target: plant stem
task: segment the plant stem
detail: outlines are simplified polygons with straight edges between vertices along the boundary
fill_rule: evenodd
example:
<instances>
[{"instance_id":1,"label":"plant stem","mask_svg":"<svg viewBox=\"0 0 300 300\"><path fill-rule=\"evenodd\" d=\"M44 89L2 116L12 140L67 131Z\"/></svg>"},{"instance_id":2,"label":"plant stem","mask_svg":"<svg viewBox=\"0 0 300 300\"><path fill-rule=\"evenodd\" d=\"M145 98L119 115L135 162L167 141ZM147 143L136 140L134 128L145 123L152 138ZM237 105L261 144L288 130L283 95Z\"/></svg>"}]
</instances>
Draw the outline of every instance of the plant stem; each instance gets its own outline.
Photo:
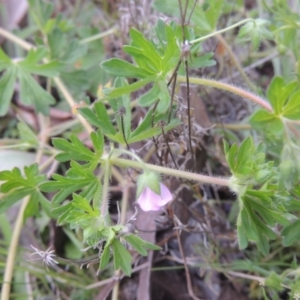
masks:
<instances>
[{"instance_id":1,"label":"plant stem","mask_svg":"<svg viewBox=\"0 0 300 300\"><path fill-rule=\"evenodd\" d=\"M108 30L103 32L81 40L80 41L79 43L82 44L88 43L94 41L98 39L100 39L108 35L115 33L117 31L117 27L112 27L112 28Z\"/></svg>"},{"instance_id":2,"label":"plant stem","mask_svg":"<svg viewBox=\"0 0 300 300\"><path fill-rule=\"evenodd\" d=\"M102 161L102 163L104 171L103 180L102 200L101 203L101 217L107 227L109 224L109 215L108 211L109 201L109 183L111 171L111 165L110 160L106 159Z\"/></svg>"},{"instance_id":3,"label":"plant stem","mask_svg":"<svg viewBox=\"0 0 300 300\"><path fill-rule=\"evenodd\" d=\"M27 196L23 201L20 208L16 221L14 229L9 248L8 253L8 255L5 266L5 272L2 285L1 296L1 300L8 300L10 299L10 295L11 283L13 272L16 254L18 248L18 244L20 235L23 225L23 219L25 210L29 202L31 196Z\"/></svg>"},{"instance_id":4,"label":"plant stem","mask_svg":"<svg viewBox=\"0 0 300 300\"><path fill-rule=\"evenodd\" d=\"M120 158L112 157L110 159L110 163L123 167L130 167L142 169L146 168L148 170L154 171L162 174L174 176L196 181L209 184L214 184L222 186L229 186L230 182L229 179L220 178L214 177L198 174L188 172L159 166L151 164L142 163L135 161Z\"/></svg>"},{"instance_id":5,"label":"plant stem","mask_svg":"<svg viewBox=\"0 0 300 300\"><path fill-rule=\"evenodd\" d=\"M189 42L190 45L192 45L205 40L209 38L225 32L235 28L241 25L251 21L254 22L255 20L251 18L248 18L243 20L228 27L224 28L220 30L215 31L209 34L194 40L190 41Z\"/></svg>"},{"instance_id":6,"label":"plant stem","mask_svg":"<svg viewBox=\"0 0 300 300\"><path fill-rule=\"evenodd\" d=\"M222 82L210 79L209 79L190 77L189 82L193 84L201 85L213 87L218 89L230 92L239 96L243 98L245 98L257 104L265 109L270 112L274 112L270 104L264 99L257 95L250 92L246 91L241 88ZM177 78L179 82L186 82L186 80L184 76L178 76Z\"/></svg>"}]
</instances>

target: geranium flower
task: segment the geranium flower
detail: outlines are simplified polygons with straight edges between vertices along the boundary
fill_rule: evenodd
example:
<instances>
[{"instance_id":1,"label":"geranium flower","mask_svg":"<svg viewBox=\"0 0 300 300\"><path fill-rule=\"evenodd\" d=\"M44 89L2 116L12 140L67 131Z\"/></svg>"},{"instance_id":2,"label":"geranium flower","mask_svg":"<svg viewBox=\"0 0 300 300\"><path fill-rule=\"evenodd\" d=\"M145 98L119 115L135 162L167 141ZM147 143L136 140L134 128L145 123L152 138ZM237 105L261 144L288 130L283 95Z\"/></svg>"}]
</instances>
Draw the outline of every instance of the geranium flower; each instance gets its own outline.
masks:
<instances>
[{"instance_id":1,"label":"geranium flower","mask_svg":"<svg viewBox=\"0 0 300 300\"><path fill-rule=\"evenodd\" d=\"M153 191L147 186L144 188L137 201L137 202L140 206L142 210L147 211L156 211L160 210L161 207L165 205L173 199L173 197L171 193L167 187L163 184L159 182L160 188L160 194L157 194Z\"/></svg>"}]
</instances>

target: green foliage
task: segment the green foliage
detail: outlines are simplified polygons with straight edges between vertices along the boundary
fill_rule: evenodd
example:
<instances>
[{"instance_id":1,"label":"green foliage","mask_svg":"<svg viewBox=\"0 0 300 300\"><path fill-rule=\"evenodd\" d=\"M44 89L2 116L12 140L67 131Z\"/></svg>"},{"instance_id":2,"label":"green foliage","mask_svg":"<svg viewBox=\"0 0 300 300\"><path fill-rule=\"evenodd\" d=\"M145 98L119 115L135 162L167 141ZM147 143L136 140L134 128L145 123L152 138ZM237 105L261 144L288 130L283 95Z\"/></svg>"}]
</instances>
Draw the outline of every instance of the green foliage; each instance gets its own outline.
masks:
<instances>
[{"instance_id":1,"label":"green foliage","mask_svg":"<svg viewBox=\"0 0 300 300\"><path fill-rule=\"evenodd\" d=\"M250 35L249 36L251 40L253 49L257 50L260 44L261 40L266 39L268 39L272 40L273 38L272 34L265 26L270 23L269 22L265 20L261 19L255 19L257 20L250 21L243 26L241 28L239 32L239 38L243 38L248 35Z\"/></svg>"},{"instance_id":2,"label":"green foliage","mask_svg":"<svg viewBox=\"0 0 300 300\"><path fill-rule=\"evenodd\" d=\"M91 124L102 130L103 134L111 140L119 143L125 145L124 136L128 145L130 144L144 140L161 134L162 130L156 125L159 121L163 120L167 121L167 116L164 114L158 114L154 115L153 109L149 110L149 111L141 123L132 132L131 125L131 110L129 98L126 94L121 97L112 99L110 103L115 114L118 127L118 132L114 127L107 112L105 105L101 102L96 103L94 106L94 111L86 106L79 109L81 115L87 119ZM168 125L164 126L164 131L167 132L180 124L180 119L173 118ZM116 79L116 83L117 85L120 79ZM125 86L126 86L126 82L122 81ZM123 113L120 113L120 109L122 109Z\"/></svg>"},{"instance_id":3,"label":"green foliage","mask_svg":"<svg viewBox=\"0 0 300 300\"><path fill-rule=\"evenodd\" d=\"M23 103L27 105L33 105L37 112L41 112L45 114L49 114L49 105L54 104L55 102L54 98L43 89L35 80L31 74L35 74L48 77L52 77L57 75L61 68L61 64L56 61L48 62L50 63L39 64L45 55L46 51L45 48L38 48L38 49L29 51L29 52L26 58L18 62L11 60L0 48L0 68L1 70L5 69L5 73L0 80L0 117L7 113L14 88L15 82L18 78L20 85L20 97Z\"/></svg>"},{"instance_id":4,"label":"green foliage","mask_svg":"<svg viewBox=\"0 0 300 300\"><path fill-rule=\"evenodd\" d=\"M265 162L265 154L262 150L264 145L260 144L255 148L252 137L246 138L239 147L234 143L230 148L226 141L224 141L224 150L228 164L233 175L232 180L232 189L240 194L243 186L253 186L257 184L261 184L272 178L273 174L274 176L273 162Z\"/></svg>"},{"instance_id":5,"label":"green foliage","mask_svg":"<svg viewBox=\"0 0 300 300\"><path fill-rule=\"evenodd\" d=\"M130 44L123 47L124 52L132 58L132 63L118 58L112 58L99 64L103 57L101 41L87 42L86 38L99 33L96 27L75 27L72 21L54 11L54 6L50 1L29 0L34 46L23 59L12 59L0 48L0 117L7 113L17 80L19 84L21 101L27 105L33 105L38 113L48 114L50 106L56 103L64 108L64 101L56 100L36 80L47 76L46 89L52 88L51 78L58 76L77 99L85 99L88 90L92 100L103 78L103 70L116 78L113 87L102 91L105 95L102 102L96 100L92 105L79 108L79 112L96 130L89 135L94 149L89 148L74 131L65 133L60 137L52 139L53 147L48 145L42 150L56 154L56 160L62 163L61 168L67 168L66 173L54 174L49 182L40 173L36 164L24 168L23 174L18 168L0 172L1 187L0 214L25 197L30 197L25 213L25 219L30 216L38 216L42 206L42 213L57 219L59 225L68 227L81 236L85 244L99 251L99 269L104 270L112 260L114 269L121 269L127 277L131 275L132 256L129 250L133 249L145 257L148 250L157 250L161 248L143 240L129 229L129 225L114 224L108 215L111 161L131 144L145 141L162 134L162 125L165 133L180 125L180 120L175 117L178 107L176 101L171 104L171 90L170 79L176 70L180 75L185 74L184 64L179 65L185 55L190 68L204 68L214 65L213 53L202 54L201 44L194 41L208 33L217 33L217 23L223 9L230 14L231 5L220 0L207 0L201 5L197 2L188 26L159 20L154 28L155 35L147 37L137 29L130 28ZM299 141L292 134L300 117L300 101L299 80L275 76L269 85L266 96L273 110L258 110L249 118L253 128L282 142L275 151L260 143L256 146L252 137L246 138L240 145L224 142L225 155L231 173L230 186L237 196L237 228L239 248L244 249L253 241L261 254L252 252L252 256L258 261L281 243L285 246L293 246L299 239L300 181ZM299 76L299 29L298 14L293 14L286 1L277 0L269 8L275 19L270 18L270 22L260 19L250 21L240 28L239 38L251 40L253 49L257 50L262 40L274 38L280 51L292 53L293 68L291 74ZM282 292L282 282L287 279L275 273L256 268L244 261L247 271L264 272L266 287L277 292ZM42 146L34 131L22 121L18 126L21 146L36 149ZM154 9L181 18L178 0L154 1ZM139 107L146 113L138 125L133 125L132 107ZM149 176L143 179L154 192L159 192L159 178ZM193 8L193 1L182 0L182 9L187 5L186 23ZM298 278L290 285L293 298L300 291ZM55 194L52 199L52 211L42 192ZM131 94L143 87L143 94L139 93L136 101L132 101ZM282 75L280 68L274 63L275 74ZM292 265L293 270L297 268L296 257ZM118 149L109 151L107 144ZM240 9L244 5L240 0L237 5ZM263 296L267 299L266 290L262 289ZM255 135L255 140L260 140L260 136ZM271 255L277 255L277 248Z\"/></svg>"},{"instance_id":6,"label":"green foliage","mask_svg":"<svg viewBox=\"0 0 300 300\"><path fill-rule=\"evenodd\" d=\"M5 182L1 184L0 190L5 196L1 198L0 205L0 215L16 203L26 197L29 197L29 203L25 211L24 216L25 219L31 216L39 214L39 203L48 214L50 209L50 204L47 200L38 189L38 186L45 180L45 176L39 174L38 165L34 164L24 168L24 176L18 168L15 168L11 171L4 171L0 172L0 181Z\"/></svg>"},{"instance_id":7,"label":"green foliage","mask_svg":"<svg viewBox=\"0 0 300 300\"><path fill-rule=\"evenodd\" d=\"M269 276L266 278L265 283L266 286L278 291L282 291L283 289L282 285L281 287L282 278L274 272L271 272Z\"/></svg>"},{"instance_id":8,"label":"green foliage","mask_svg":"<svg viewBox=\"0 0 300 300\"><path fill-rule=\"evenodd\" d=\"M273 182L276 182L277 176L273 166L273 161L265 162L265 155L262 151L262 145L254 146L252 138L250 137L243 141L239 148L235 143L230 148L227 142L224 142L224 149L227 161L233 175L231 179L231 188L237 193L239 202L239 212L237 222L238 239L240 248L246 249L249 240L255 241L259 250L266 256L270 250L269 241L277 238L276 234L272 229L277 223L288 227L290 223L287 217L288 205L288 201L282 201L280 197L274 193L274 187ZM261 187L254 190L253 187Z\"/></svg>"},{"instance_id":9,"label":"green foliage","mask_svg":"<svg viewBox=\"0 0 300 300\"><path fill-rule=\"evenodd\" d=\"M284 82L283 78L279 77L274 77L271 82L267 91L267 97L273 109L273 112L269 112L261 109L257 110L250 118L250 122L255 129L264 130L269 132L275 135L281 134L284 128L284 120L300 120L300 110L299 106L300 96L300 91L296 89L298 84L295 80L288 83Z\"/></svg>"},{"instance_id":10,"label":"green foliage","mask_svg":"<svg viewBox=\"0 0 300 300\"><path fill-rule=\"evenodd\" d=\"M161 113L165 112L168 108L170 104L170 97L166 82L168 73L177 65L180 55L180 50L176 41L176 36L173 29L167 25L162 26L161 22L159 27L157 27L161 41L160 42L160 51L158 51L154 44L146 39L141 33L135 29L130 29L131 44L123 48L125 52L126 52L132 56L137 65L136 66L120 59L111 59L102 63L101 65L104 70L115 76L134 78L138 78L142 80L130 85L123 83L111 90L106 91L106 98L110 99L133 92L151 82L154 84L151 90L141 97L139 101L140 105L148 106L158 101L157 111Z\"/></svg>"},{"instance_id":11,"label":"green foliage","mask_svg":"<svg viewBox=\"0 0 300 300\"><path fill-rule=\"evenodd\" d=\"M132 259L130 254L126 248L121 242L122 237L140 253L147 255L146 250L156 250L160 248L146 242L132 234L128 236L126 235L128 231L125 225L111 225L110 217L101 211L102 207L102 196L103 190L102 175L99 177L95 176L94 172L101 162L104 149L104 141L102 133L99 129L97 132L92 132L90 136L94 147L94 151L88 149L74 134L70 138L70 142L60 138L53 139L53 143L56 148L62 152L57 155L56 159L62 162L71 161L70 168L64 176L56 174L52 175L54 180L42 183L39 188L45 192L57 192L52 200L53 206L52 215L56 217L59 225L69 224L71 228L78 228L83 231L83 242L94 248L99 247L105 242L105 246L102 253L99 258L100 260L99 269L103 270L107 265L112 254L115 269L121 269L126 275L130 276L131 272L131 263ZM108 133L113 127L112 124L108 125L101 117L102 113L106 112L105 107L102 103L98 103L95 109L96 114L92 116L87 114L92 119L94 124L101 120L105 125ZM75 160L85 162L85 164L80 164ZM72 200L67 199L72 195Z\"/></svg>"}]
</instances>

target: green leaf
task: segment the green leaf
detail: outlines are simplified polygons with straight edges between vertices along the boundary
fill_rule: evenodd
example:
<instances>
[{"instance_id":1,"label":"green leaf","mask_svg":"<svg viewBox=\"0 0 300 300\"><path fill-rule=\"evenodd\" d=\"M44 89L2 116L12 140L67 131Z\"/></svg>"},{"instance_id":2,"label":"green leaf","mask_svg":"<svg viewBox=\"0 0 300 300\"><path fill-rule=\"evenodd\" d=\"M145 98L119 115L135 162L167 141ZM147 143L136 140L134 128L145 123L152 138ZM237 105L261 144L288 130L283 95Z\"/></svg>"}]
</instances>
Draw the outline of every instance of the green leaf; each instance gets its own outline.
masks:
<instances>
[{"instance_id":1,"label":"green leaf","mask_svg":"<svg viewBox=\"0 0 300 300\"><path fill-rule=\"evenodd\" d=\"M130 140L137 136L138 136L147 130L152 129L152 122L154 118L153 113L153 109L150 109L143 120L137 128L132 132L130 136Z\"/></svg>"},{"instance_id":2,"label":"green leaf","mask_svg":"<svg viewBox=\"0 0 300 300\"><path fill-rule=\"evenodd\" d=\"M70 139L71 143L66 140L61 138L56 138L52 139L52 141L56 149L63 151L63 153L59 153L56 157L57 160L63 162L71 160L88 161L92 161L97 159L94 152L93 152L85 146L84 145L79 139L79 138L74 135L71 135Z\"/></svg>"},{"instance_id":3,"label":"green leaf","mask_svg":"<svg viewBox=\"0 0 300 300\"><path fill-rule=\"evenodd\" d=\"M109 245L106 245L104 248L103 252L102 252L100 260L99 269L102 270L106 267L109 262L110 258L110 249Z\"/></svg>"},{"instance_id":4,"label":"green leaf","mask_svg":"<svg viewBox=\"0 0 300 300\"><path fill-rule=\"evenodd\" d=\"M34 190L30 187L21 187L14 191L15 192L8 193L1 199L0 204L0 214L1 214L7 211L7 209L14 205L16 203L32 193L33 191Z\"/></svg>"},{"instance_id":5,"label":"green leaf","mask_svg":"<svg viewBox=\"0 0 300 300\"><path fill-rule=\"evenodd\" d=\"M124 236L124 239L140 254L144 256L148 255L147 254L147 249L156 250L160 250L161 248L157 246L147 242L135 235L132 234Z\"/></svg>"},{"instance_id":6,"label":"green leaf","mask_svg":"<svg viewBox=\"0 0 300 300\"><path fill-rule=\"evenodd\" d=\"M46 56L47 52L45 48L39 48L37 49L33 49L29 51L27 57L23 60L18 63L18 66L22 68L23 71L30 73L34 73L42 76L51 77L57 76L63 65L57 61L53 61L45 64L39 64L40 61Z\"/></svg>"},{"instance_id":7,"label":"green leaf","mask_svg":"<svg viewBox=\"0 0 300 300\"><path fill-rule=\"evenodd\" d=\"M205 12L205 14L207 21L210 25L211 29L216 29L217 22L220 16L222 9L223 4L223 0L213 0L215 1L210 1L210 4L208 8Z\"/></svg>"},{"instance_id":8,"label":"green leaf","mask_svg":"<svg viewBox=\"0 0 300 300\"><path fill-rule=\"evenodd\" d=\"M102 130L104 134L109 134L113 135L117 133L117 132L114 127L109 118L106 107L105 106L102 102L98 102L94 105L94 109L95 113L89 108L85 107L80 108L79 111L80 113L88 122Z\"/></svg>"},{"instance_id":9,"label":"green leaf","mask_svg":"<svg viewBox=\"0 0 300 300\"><path fill-rule=\"evenodd\" d=\"M243 250L244 249L248 246L248 241L245 228L242 224L242 223L243 222L238 220L243 218L242 217L241 213L239 213L238 218L237 227L238 239L239 249Z\"/></svg>"},{"instance_id":10,"label":"green leaf","mask_svg":"<svg viewBox=\"0 0 300 300\"><path fill-rule=\"evenodd\" d=\"M132 258L130 254L125 248L118 240L114 239L112 243L111 244L113 251L114 266L115 270L121 269L125 274L125 275L130 276L131 274L131 266Z\"/></svg>"},{"instance_id":11,"label":"green leaf","mask_svg":"<svg viewBox=\"0 0 300 300\"><path fill-rule=\"evenodd\" d=\"M30 200L28 203L24 212L24 218L25 220L30 217L32 216L39 215L39 195L41 195L42 196L40 192L36 190L34 190L31 194Z\"/></svg>"},{"instance_id":12,"label":"green leaf","mask_svg":"<svg viewBox=\"0 0 300 300\"><path fill-rule=\"evenodd\" d=\"M81 196L91 200L95 193L98 187L99 181L92 171L79 164L74 161L71 161L71 167L68 171L65 176L55 174L52 176L54 180L46 182L40 185L40 189L45 192L53 192L58 191L52 200L53 204L59 204L64 201L67 197L78 190L82 190Z\"/></svg>"},{"instance_id":13,"label":"green leaf","mask_svg":"<svg viewBox=\"0 0 300 300\"><path fill-rule=\"evenodd\" d=\"M241 172L241 168L244 167L244 166L247 161L251 156L253 152L253 141L251 137L248 137L242 142L237 152L236 160L236 164L235 169L237 172Z\"/></svg>"},{"instance_id":14,"label":"green leaf","mask_svg":"<svg viewBox=\"0 0 300 300\"><path fill-rule=\"evenodd\" d=\"M101 64L101 66L104 70L113 75L121 77L134 78L141 78L141 79L145 78L154 74L147 71L143 69L133 65L123 60L115 58L112 58L112 59L105 61Z\"/></svg>"},{"instance_id":15,"label":"green leaf","mask_svg":"<svg viewBox=\"0 0 300 300\"><path fill-rule=\"evenodd\" d=\"M155 77L148 77L150 78L140 80L136 82L129 85L104 91L106 94L107 96L102 100L107 99L113 99L125 95L123 94L128 94L132 92L137 90L142 87L154 80L155 80Z\"/></svg>"},{"instance_id":16,"label":"green leaf","mask_svg":"<svg viewBox=\"0 0 300 300\"><path fill-rule=\"evenodd\" d=\"M166 40L165 44L167 45L162 59L162 65L164 68L164 75L177 65L178 62L180 57L180 49L177 43L176 37L171 27L167 25L165 25L165 32Z\"/></svg>"},{"instance_id":17,"label":"green leaf","mask_svg":"<svg viewBox=\"0 0 300 300\"><path fill-rule=\"evenodd\" d=\"M37 136L27 124L22 121L20 122L19 122L17 126L21 140L33 146L37 146L39 145L39 141Z\"/></svg>"},{"instance_id":18,"label":"green leaf","mask_svg":"<svg viewBox=\"0 0 300 300\"><path fill-rule=\"evenodd\" d=\"M151 105L157 101L159 96L160 90L158 83L155 83L151 89L140 97L138 101L139 105L146 107Z\"/></svg>"},{"instance_id":19,"label":"green leaf","mask_svg":"<svg viewBox=\"0 0 300 300\"><path fill-rule=\"evenodd\" d=\"M39 26L40 30L43 30L43 27L51 17L52 13L53 15L54 8L54 4L50 2L51 3L45 2L41 2L38 0L29 0L30 9L30 13L32 16L36 24Z\"/></svg>"},{"instance_id":20,"label":"green leaf","mask_svg":"<svg viewBox=\"0 0 300 300\"><path fill-rule=\"evenodd\" d=\"M72 206L78 209L83 211L85 213L93 215L96 213L90 205L89 201L83 197L79 196L81 195L73 194Z\"/></svg>"},{"instance_id":21,"label":"green leaf","mask_svg":"<svg viewBox=\"0 0 300 300\"><path fill-rule=\"evenodd\" d=\"M170 95L168 91L161 91L158 96L159 98L159 102L157 106L157 112L160 113L166 113L167 109L169 108L171 103L171 99Z\"/></svg>"},{"instance_id":22,"label":"green leaf","mask_svg":"<svg viewBox=\"0 0 300 300\"><path fill-rule=\"evenodd\" d=\"M97 130L97 132L92 132L90 135L90 137L92 141L93 145L98 157L101 158L102 154L103 154L104 144L104 138L100 130Z\"/></svg>"},{"instance_id":23,"label":"green leaf","mask_svg":"<svg viewBox=\"0 0 300 300\"><path fill-rule=\"evenodd\" d=\"M234 171L235 169L236 164L235 163L236 160L235 159L238 148L239 147L235 144L234 144L230 147L227 157L227 161L229 165L230 169Z\"/></svg>"},{"instance_id":24,"label":"green leaf","mask_svg":"<svg viewBox=\"0 0 300 300\"><path fill-rule=\"evenodd\" d=\"M199 56L201 57L193 57L189 65L189 68L202 68L216 65L216 61L210 58L214 57L212 56L215 54L211 52L204 55Z\"/></svg>"},{"instance_id":25,"label":"green leaf","mask_svg":"<svg viewBox=\"0 0 300 300\"><path fill-rule=\"evenodd\" d=\"M252 42L252 47L253 45L254 50L257 50L261 40L264 39L272 39L272 33L265 27L269 22L265 20L261 19L257 19L255 20L251 20L242 27L240 31L239 36L241 38L247 36L245 35L249 35Z\"/></svg>"},{"instance_id":26,"label":"green leaf","mask_svg":"<svg viewBox=\"0 0 300 300\"><path fill-rule=\"evenodd\" d=\"M53 104L55 103L55 99L40 86L34 79L31 75L24 71L19 68L18 76L20 81L20 93L23 104L24 103L28 105L34 105L37 112L40 112L44 114L44 115L48 115L49 111L49 105Z\"/></svg>"},{"instance_id":27,"label":"green leaf","mask_svg":"<svg viewBox=\"0 0 300 300\"><path fill-rule=\"evenodd\" d=\"M143 125L143 128L142 128L138 127L134 132L133 131L128 141L129 144L143 140L145 140L158 135L162 133L162 132L161 128L157 126L152 128L151 127L151 120L152 116L148 112L147 116L149 116L149 120L144 119L144 120L140 126ZM181 121L178 119L173 119L168 125L164 127L164 129L165 133L181 124ZM149 121L150 125L150 128L146 129L143 132L142 130L145 126L145 129Z\"/></svg>"},{"instance_id":28,"label":"green leaf","mask_svg":"<svg viewBox=\"0 0 300 300\"><path fill-rule=\"evenodd\" d=\"M0 71L4 70L2 69L7 69L11 67L12 65L11 59L8 57L2 49L1 47L0 50Z\"/></svg>"},{"instance_id":29,"label":"green leaf","mask_svg":"<svg viewBox=\"0 0 300 300\"><path fill-rule=\"evenodd\" d=\"M284 117L291 120L300 120L300 91L296 91L298 92L293 93L288 101L284 107L282 113L283 117Z\"/></svg>"},{"instance_id":30,"label":"green leaf","mask_svg":"<svg viewBox=\"0 0 300 300\"><path fill-rule=\"evenodd\" d=\"M84 94L87 92L85 91L89 89L90 80L88 72L84 70L73 70L69 71L62 71L60 74L60 78L67 86L70 91L75 94ZM63 94L62 97L64 97Z\"/></svg>"},{"instance_id":31,"label":"green leaf","mask_svg":"<svg viewBox=\"0 0 300 300\"><path fill-rule=\"evenodd\" d=\"M142 33L137 30L133 28L130 29L130 34L132 41L132 45L136 47L141 49L143 54L147 59L147 64L153 69L152 73L151 71L149 72L154 74L159 72L162 71L162 64L160 55L157 52L154 46L144 37Z\"/></svg>"},{"instance_id":32,"label":"green leaf","mask_svg":"<svg viewBox=\"0 0 300 300\"><path fill-rule=\"evenodd\" d=\"M273 114L267 111L261 109L261 110L256 111L250 118L250 123L253 127L254 128L258 130L266 130L274 134L279 134L283 131L284 127L284 126L281 119Z\"/></svg>"},{"instance_id":33,"label":"green leaf","mask_svg":"<svg viewBox=\"0 0 300 300\"><path fill-rule=\"evenodd\" d=\"M10 101L11 101L14 90L14 85L16 78L16 70L15 68L11 68L1 77L0 82L0 116L5 116L9 108Z\"/></svg>"},{"instance_id":34,"label":"green leaf","mask_svg":"<svg viewBox=\"0 0 300 300\"><path fill-rule=\"evenodd\" d=\"M298 219L293 223L283 228L281 234L284 238L283 239L283 244L285 247L290 246L295 242L299 240L300 236L300 220Z\"/></svg>"},{"instance_id":35,"label":"green leaf","mask_svg":"<svg viewBox=\"0 0 300 300\"><path fill-rule=\"evenodd\" d=\"M284 105L289 97L295 89L297 85L297 82L291 82L288 84L286 86L282 77L274 77L271 82L268 88L267 92L267 96L273 108L276 115L279 115L282 111Z\"/></svg>"},{"instance_id":36,"label":"green leaf","mask_svg":"<svg viewBox=\"0 0 300 300\"><path fill-rule=\"evenodd\" d=\"M171 99L166 81L160 81L159 80L158 85L160 89L160 92L158 96L159 98L159 102L157 106L157 111L160 113L165 113L168 108L169 108L171 101Z\"/></svg>"},{"instance_id":37,"label":"green leaf","mask_svg":"<svg viewBox=\"0 0 300 300\"><path fill-rule=\"evenodd\" d=\"M10 207L17 202L27 196L29 196L30 214L34 214L38 213L37 207L36 203L31 203L40 200L39 195L37 191L38 186L45 180L45 175L41 175L40 176L37 163L29 166L24 167L24 177L20 171L17 167L10 171L4 171L0 172L0 181L4 181L1 186L0 190L4 195L0 202L0 213L4 212Z\"/></svg>"},{"instance_id":38,"label":"green leaf","mask_svg":"<svg viewBox=\"0 0 300 300\"><path fill-rule=\"evenodd\" d=\"M277 291L282 291L283 289L283 287L281 285L283 279L277 274L273 271L271 271L270 275L266 278L264 282L266 286Z\"/></svg>"}]
</instances>

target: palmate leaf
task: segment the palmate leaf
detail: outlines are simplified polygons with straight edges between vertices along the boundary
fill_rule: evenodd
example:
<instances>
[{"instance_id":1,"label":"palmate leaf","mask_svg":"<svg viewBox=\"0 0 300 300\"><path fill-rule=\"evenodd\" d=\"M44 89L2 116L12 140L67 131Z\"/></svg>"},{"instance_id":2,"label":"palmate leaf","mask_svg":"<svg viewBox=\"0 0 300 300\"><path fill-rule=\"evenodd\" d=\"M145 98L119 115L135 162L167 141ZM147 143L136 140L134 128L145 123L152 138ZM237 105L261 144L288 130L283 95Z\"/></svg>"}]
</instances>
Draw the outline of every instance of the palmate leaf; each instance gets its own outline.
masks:
<instances>
[{"instance_id":1,"label":"palmate leaf","mask_svg":"<svg viewBox=\"0 0 300 300\"><path fill-rule=\"evenodd\" d=\"M38 213L38 204L40 203L48 213L49 211L49 206L47 201L39 191L38 187L41 183L45 181L45 175L41 175L40 176L37 163L32 165L24 168L24 176L21 172L17 167L10 171L4 171L0 172L0 181L3 181L0 188L1 193L3 193L3 196L0 202L0 214L6 211L10 207L20 200L27 196L30 196L28 207L25 213L25 218L29 216L34 215Z\"/></svg>"},{"instance_id":2,"label":"palmate leaf","mask_svg":"<svg viewBox=\"0 0 300 300\"><path fill-rule=\"evenodd\" d=\"M98 130L95 134L95 132L91 132L90 136L94 146L95 152L86 147L75 135L71 135L70 142L64 139L60 138L54 138L52 141L56 149L63 151L60 153L56 156L56 159L62 162L72 160L76 160L81 161L90 162L91 165L95 167L99 161L102 155L103 151L104 144L102 132Z\"/></svg>"},{"instance_id":3,"label":"palmate leaf","mask_svg":"<svg viewBox=\"0 0 300 300\"><path fill-rule=\"evenodd\" d=\"M46 115L49 113L49 106L55 103L55 99L38 84L31 74L35 74L50 77L58 75L62 65L55 61L44 64L38 63L45 57L46 51L44 48L39 48L34 50L30 50L26 58L17 62L12 62L10 58L0 49L0 70L6 69L0 81L0 117L7 113L13 93L15 82L18 79L20 83L20 97L22 102L27 105L33 105L37 112L41 112Z\"/></svg>"},{"instance_id":4,"label":"palmate leaf","mask_svg":"<svg viewBox=\"0 0 300 300\"><path fill-rule=\"evenodd\" d=\"M272 80L268 88L267 93L267 97L271 104L273 108L276 115L278 115L282 112L284 104L285 104L288 98L293 92L296 88L297 86L297 82L293 81L287 84L285 84L284 79L281 77L275 76Z\"/></svg>"},{"instance_id":5,"label":"palmate leaf","mask_svg":"<svg viewBox=\"0 0 300 300\"><path fill-rule=\"evenodd\" d=\"M90 123L95 126L101 129L101 131L105 134L115 135L117 132L114 127L108 115L107 110L105 106L102 102L99 102L94 105L94 113L91 108L85 107L83 107L79 109L80 114Z\"/></svg>"},{"instance_id":6,"label":"palmate leaf","mask_svg":"<svg viewBox=\"0 0 300 300\"><path fill-rule=\"evenodd\" d=\"M265 20L261 19L255 19L257 20L252 20L247 23L243 26L241 28L239 33L239 37L242 38L248 35L250 36L252 44L254 50L257 50L262 39L268 39L272 40L273 38L272 33L265 27L267 26L269 22Z\"/></svg>"},{"instance_id":7,"label":"palmate leaf","mask_svg":"<svg viewBox=\"0 0 300 300\"><path fill-rule=\"evenodd\" d=\"M144 37L143 34L135 29L130 29L131 45L127 46L124 46L124 51L131 55L134 59L137 65L130 64L129 62L118 59L111 59L102 63L101 66L108 72L113 75L120 77L139 78L140 80L131 84L115 85L115 88L104 91L106 96L103 100L110 100L129 94L151 82L155 83L152 91L145 94L139 101L143 106L147 106L151 105L159 99L160 101L157 107L158 112L165 112L170 104L170 95L166 83L166 75L177 65L180 55L180 51L174 31L170 26L160 23L161 24L160 28L164 40L162 41L163 49L157 50L153 42L151 42Z\"/></svg>"},{"instance_id":8,"label":"palmate leaf","mask_svg":"<svg viewBox=\"0 0 300 300\"><path fill-rule=\"evenodd\" d=\"M52 141L56 149L63 151L63 153L59 153L56 157L57 160L63 162L72 160L85 161L87 162L95 160L95 153L89 149L81 142L77 136L73 135L71 135L70 140L71 142L68 141L62 138L54 138Z\"/></svg>"},{"instance_id":9,"label":"palmate leaf","mask_svg":"<svg viewBox=\"0 0 300 300\"><path fill-rule=\"evenodd\" d=\"M77 191L82 191L80 195L90 200L98 189L99 179L95 176L91 170L87 168L83 165L81 165L74 161L71 161L71 167L68 171L65 176L57 175L58 174L53 175L53 181L49 181L41 184L40 189L45 192L57 192L52 201L55 206L63 202L68 196Z\"/></svg>"},{"instance_id":10,"label":"palmate leaf","mask_svg":"<svg viewBox=\"0 0 300 300\"><path fill-rule=\"evenodd\" d=\"M269 132L273 134L279 134L283 131L284 127L282 120L277 116L275 114L262 109L260 109L255 112L254 112L250 118L250 123L254 129L259 130L263 130Z\"/></svg>"},{"instance_id":11,"label":"palmate leaf","mask_svg":"<svg viewBox=\"0 0 300 300\"><path fill-rule=\"evenodd\" d=\"M241 249L246 249L249 240L255 241L260 252L267 256L269 249L269 240L276 239L276 234L271 228L278 224L288 226L290 223L284 214L283 207L278 206L274 208L272 199L269 197L273 194L268 191L247 190L245 194L239 198L240 204L240 210L237 223L239 245Z\"/></svg>"},{"instance_id":12,"label":"palmate leaf","mask_svg":"<svg viewBox=\"0 0 300 300\"><path fill-rule=\"evenodd\" d=\"M48 63L42 64L40 64L40 60L41 62L43 58L45 58L47 54L47 50L45 48L39 47L41 48L34 49L29 51L25 59L24 59L18 63L18 66L24 71L29 73L33 73L39 75L47 77L53 77L58 75L60 70L62 69L63 65L57 61L53 61Z\"/></svg>"}]
</instances>

